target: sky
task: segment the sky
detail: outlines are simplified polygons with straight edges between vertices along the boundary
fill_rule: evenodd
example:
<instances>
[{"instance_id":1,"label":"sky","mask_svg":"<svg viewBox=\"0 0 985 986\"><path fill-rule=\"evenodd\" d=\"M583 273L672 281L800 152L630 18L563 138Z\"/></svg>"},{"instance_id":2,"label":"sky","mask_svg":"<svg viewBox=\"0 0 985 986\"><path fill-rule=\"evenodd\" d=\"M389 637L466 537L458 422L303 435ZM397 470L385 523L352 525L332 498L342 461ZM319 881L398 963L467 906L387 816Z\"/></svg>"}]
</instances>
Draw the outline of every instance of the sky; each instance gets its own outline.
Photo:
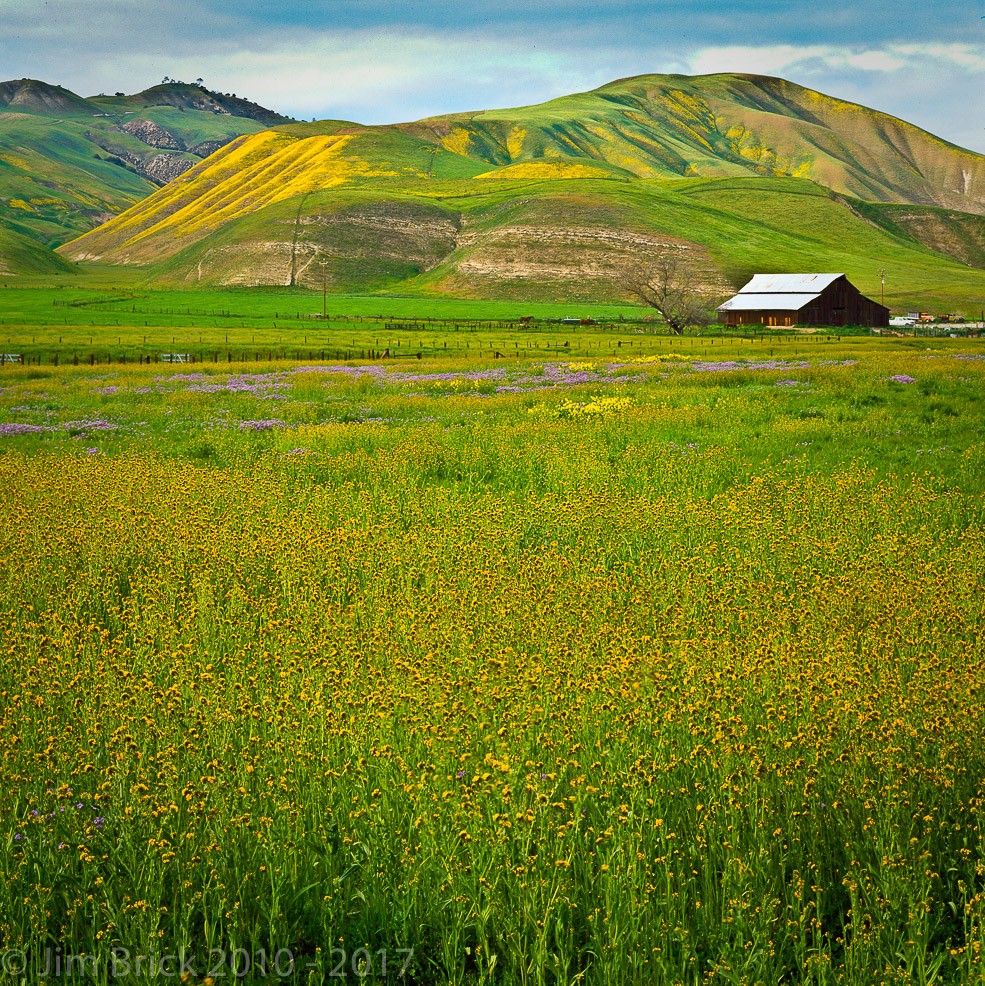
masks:
<instances>
[{"instance_id":1,"label":"sky","mask_svg":"<svg viewBox=\"0 0 985 986\"><path fill-rule=\"evenodd\" d=\"M740 72L773 75L898 116L954 143L985 153L985 0L895 0L810 0L539 0L166 0L0 0L0 81L27 77L61 85L81 95L140 91L168 77L188 82L201 78L209 89L236 94L298 119L329 118L369 123L401 122L438 114L534 104L637 74Z\"/></svg>"}]
</instances>

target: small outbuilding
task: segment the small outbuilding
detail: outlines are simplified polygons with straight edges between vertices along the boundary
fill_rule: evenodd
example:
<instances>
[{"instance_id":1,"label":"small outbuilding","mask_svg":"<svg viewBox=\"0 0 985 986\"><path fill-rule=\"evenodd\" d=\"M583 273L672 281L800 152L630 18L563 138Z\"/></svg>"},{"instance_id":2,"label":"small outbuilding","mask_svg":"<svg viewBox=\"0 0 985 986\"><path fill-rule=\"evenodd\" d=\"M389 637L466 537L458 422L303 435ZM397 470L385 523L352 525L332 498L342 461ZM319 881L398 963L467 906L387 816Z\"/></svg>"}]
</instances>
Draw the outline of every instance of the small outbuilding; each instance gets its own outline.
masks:
<instances>
[{"instance_id":1,"label":"small outbuilding","mask_svg":"<svg viewBox=\"0 0 985 986\"><path fill-rule=\"evenodd\" d=\"M864 296L847 279L844 273L799 274L757 274L733 297L717 308L726 327L759 324L770 326L810 325L815 326L838 326L855 325L880 327L889 325L889 309Z\"/></svg>"}]
</instances>

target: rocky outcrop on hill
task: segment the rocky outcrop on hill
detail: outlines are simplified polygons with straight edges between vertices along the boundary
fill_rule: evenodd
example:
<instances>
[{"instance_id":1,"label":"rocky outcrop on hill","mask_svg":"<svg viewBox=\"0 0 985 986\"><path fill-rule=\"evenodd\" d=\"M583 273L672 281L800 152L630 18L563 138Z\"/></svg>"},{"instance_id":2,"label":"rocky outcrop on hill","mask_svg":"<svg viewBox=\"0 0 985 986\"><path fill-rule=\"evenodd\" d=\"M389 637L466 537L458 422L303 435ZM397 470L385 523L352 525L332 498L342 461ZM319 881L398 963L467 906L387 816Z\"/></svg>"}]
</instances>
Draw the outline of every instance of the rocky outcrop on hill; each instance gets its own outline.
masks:
<instances>
[{"instance_id":1,"label":"rocky outcrop on hill","mask_svg":"<svg viewBox=\"0 0 985 986\"><path fill-rule=\"evenodd\" d=\"M179 151L189 151L203 160L237 137L233 136L223 139L215 139L202 141L189 147L181 138L152 121L144 119L138 119L127 122L120 129L150 146L164 150ZM155 176L153 180L158 181L157 175L163 175L166 171L173 172L165 181L170 180L189 168L193 163L183 159L176 159L182 161L184 166L179 168L174 164L169 165L167 169L163 168L160 157L154 159Z\"/></svg>"},{"instance_id":2,"label":"rocky outcrop on hill","mask_svg":"<svg viewBox=\"0 0 985 986\"><path fill-rule=\"evenodd\" d=\"M175 154L167 154L161 153L144 162L138 170L145 177L159 185L165 185L194 166L196 162Z\"/></svg>"},{"instance_id":3,"label":"rocky outcrop on hill","mask_svg":"<svg viewBox=\"0 0 985 986\"><path fill-rule=\"evenodd\" d=\"M236 139L236 137L230 137L224 140L210 140L204 141L189 148L189 150L197 156L204 159L214 153L222 147Z\"/></svg>"},{"instance_id":4,"label":"rocky outcrop on hill","mask_svg":"<svg viewBox=\"0 0 985 986\"><path fill-rule=\"evenodd\" d=\"M262 130L265 125L289 119L235 96L211 92L200 85L169 83L135 95L101 93L85 99L61 87L34 79L0 81L0 164L4 185L0 201L0 222L45 246L61 244L124 211L152 192L180 176L235 138Z\"/></svg>"},{"instance_id":5,"label":"rocky outcrop on hill","mask_svg":"<svg viewBox=\"0 0 985 986\"><path fill-rule=\"evenodd\" d=\"M144 119L136 119L123 124L122 130L152 147L174 150L186 150L185 144L178 137L152 121Z\"/></svg>"},{"instance_id":6,"label":"rocky outcrop on hill","mask_svg":"<svg viewBox=\"0 0 985 986\"><path fill-rule=\"evenodd\" d=\"M158 186L163 186L195 165L197 161L185 152L174 149L166 150L152 156L145 156L138 153L114 139L111 132L94 132L86 135L94 142L109 154L109 160L125 167ZM114 133L124 133L123 129L117 129Z\"/></svg>"}]
</instances>

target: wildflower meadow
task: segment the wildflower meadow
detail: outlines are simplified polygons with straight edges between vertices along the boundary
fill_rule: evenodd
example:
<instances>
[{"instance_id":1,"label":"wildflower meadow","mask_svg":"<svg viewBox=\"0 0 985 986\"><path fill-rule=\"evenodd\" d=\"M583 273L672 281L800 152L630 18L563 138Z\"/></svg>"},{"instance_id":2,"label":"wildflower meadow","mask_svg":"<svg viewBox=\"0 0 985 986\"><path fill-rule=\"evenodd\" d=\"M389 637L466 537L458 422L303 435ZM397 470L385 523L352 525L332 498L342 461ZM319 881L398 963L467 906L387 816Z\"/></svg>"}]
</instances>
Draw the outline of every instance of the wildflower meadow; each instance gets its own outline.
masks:
<instances>
[{"instance_id":1,"label":"wildflower meadow","mask_svg":"<svg viewBox=\"0 0 985 986\"><path fill-rule=\"evenodd\" d=\"M332 982L340 979L427 984L827 984L980 983L985 979L983 533L985 352L961 339L905 344L856 339L801 357L653 355L621 358L167 366L4 367L0 373L0 843L0 982Z\"/></svg>"}]
</instances>

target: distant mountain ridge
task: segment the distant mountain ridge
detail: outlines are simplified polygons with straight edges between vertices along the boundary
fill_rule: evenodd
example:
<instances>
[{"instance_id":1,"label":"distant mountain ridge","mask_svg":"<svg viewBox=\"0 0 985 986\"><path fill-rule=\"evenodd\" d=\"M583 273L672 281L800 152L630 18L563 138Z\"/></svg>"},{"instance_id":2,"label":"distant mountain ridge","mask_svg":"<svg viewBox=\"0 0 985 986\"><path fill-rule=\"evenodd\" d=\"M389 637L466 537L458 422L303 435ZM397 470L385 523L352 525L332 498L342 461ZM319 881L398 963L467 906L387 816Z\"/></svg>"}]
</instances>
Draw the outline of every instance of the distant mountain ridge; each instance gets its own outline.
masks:
<instances>
[{"instance_id":1,"label":"distant mountain ridge","mask_svg":"<svg viewBox=\"0 0 985 986\"><path fill-rule=\"evenodd\" d=\"M55 115L113 117L142 107L164 106L205 111L254 120L264 126L272 126L292 119L246 99L209 90L204 85L179 82L166 82L132 95L120 93L110 96L103 94L83 98L63 87L32 79L0 81L0 108L47 116Z\"/></svg>"},{"instance_id":2,"label":"distant mountain ridge","mask_svg":"<svg viewBox=\"0 0 985 986\"><path fill-rule=\"evenodd\" d=\"M94 115L96 111L85 99L62 87L37 80L20 79L0 83L0 107L13 111L46 115Z\"/></svg>"},{"instance_id":3,"label":"distant mountain ridge","mask_svg":"<svg viewBox=\"0 0 985 986\"><path fill-rule=\"evenodd\" d=\"M0 82L0 227L46 245L58 245L126 209L235 138L280 123L289 122L289 118L244 99L210 91L201 85L166 83L133 95L102 95L84 98L64 88L37 80L24 79Z\"/></svg>"}]
</instances>

